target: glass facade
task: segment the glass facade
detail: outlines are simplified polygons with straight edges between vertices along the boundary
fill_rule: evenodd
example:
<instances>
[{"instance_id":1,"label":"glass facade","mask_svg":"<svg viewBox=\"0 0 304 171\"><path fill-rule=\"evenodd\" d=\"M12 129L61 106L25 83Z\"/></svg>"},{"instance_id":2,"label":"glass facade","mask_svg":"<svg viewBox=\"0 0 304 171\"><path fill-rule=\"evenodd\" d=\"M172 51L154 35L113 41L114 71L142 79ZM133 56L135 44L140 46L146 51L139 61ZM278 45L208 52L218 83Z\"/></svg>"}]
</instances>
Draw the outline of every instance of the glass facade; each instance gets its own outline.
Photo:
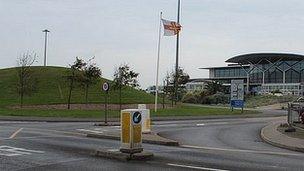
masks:
<instances>
[{"instance_id":1,"label":"glass facade","mask_svg":"<svg viewBox=\"0 0 304 171\"><path fill-rule=\"evenodd\" d=\"M283 73L279 68L275 67L272 67L266 71L265 74L265 83L283 83Z\"/></svg>"},{"instance_id":2,"label":"glass facade","mask_svg":"<svg viewBox=\"0 0 304 171\"><path fill-rule=\"evenodd\" d=\"M283 93L285 94L298 95L303 95L303 85L299 83L287 83L285 84L265 84L261 86L261 93L269 93L274 92L278 90Z\"/></svg>"},{"instance_id":3,"label":"glass facade","mask_svg":"<svg viewBox=\"0 0 304 171\"><path fill-rule=\"evenodd\" d=\"M245 70L249 71L249 67L243 68L240 67L236 68L230 67L226 67L228 68L214 68L214 77L219 77L223 78L228 77L246 77L247 75Z\"/></svg>"},{"instance_id":4,"label":"glass facade","mask_svg":"<svg viewBox=\"0 0 304 171\"><path fill-rule=\"evenodd\" d=\"M247 77L247 72L245 71L250 72L249 77L249 79L250 83L257 84L271 84L276 83L280 84L285 83L297 83L304 82L304 61L279 61L272 63L268 62L266 64L264 60L264 63L242 67L231 67L217 68L213 68L214 76L213 78L230 78ZM263 74L264 76L264 81L263 78ZM284 77L285 74L285 79Z\"/></svg>"}]
</instances>

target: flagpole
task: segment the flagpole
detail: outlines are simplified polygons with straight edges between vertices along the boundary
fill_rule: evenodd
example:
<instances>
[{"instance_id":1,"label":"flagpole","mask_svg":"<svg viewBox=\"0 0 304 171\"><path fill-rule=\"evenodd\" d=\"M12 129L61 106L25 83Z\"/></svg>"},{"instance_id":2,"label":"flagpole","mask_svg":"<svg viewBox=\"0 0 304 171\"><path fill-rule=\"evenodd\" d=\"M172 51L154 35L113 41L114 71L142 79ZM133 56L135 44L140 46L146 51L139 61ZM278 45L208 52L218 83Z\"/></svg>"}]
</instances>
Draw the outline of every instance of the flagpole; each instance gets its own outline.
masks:
<instances>
[{"instance_id":1,"label":"flagpole","mask_svg":"<svg viewBox=\"0 0 304 171\"><path fill-rule=\"evenodd\" d=\"M161 34L162 18L162 12L160 12L160 16L159 29L158 46L157 59L157 65L156 78L156 82L155 86L156 84L155 99L155 112L157 112L158 104L158 83L159 71L159 67L160 51L161 38Z\"/></svg>"},{"instance_id":2,"label":"flagpole","mask_svg":"<svg viewBox=\"0 0 304 171\"><path fill-rule=\"evenodd\" d=\"M178 57L179 59L179 31L176 36L176 59L175 74L175 84L174 82L175 90L175 105L178 99L178 92L177 94L178 88L178 79L179 77L178 73L179 75L178 71L179 67L178 65L179 61ZM180 24L180 0L178 0L177 19L177 23Z\"/></svg>"}]
</instances>

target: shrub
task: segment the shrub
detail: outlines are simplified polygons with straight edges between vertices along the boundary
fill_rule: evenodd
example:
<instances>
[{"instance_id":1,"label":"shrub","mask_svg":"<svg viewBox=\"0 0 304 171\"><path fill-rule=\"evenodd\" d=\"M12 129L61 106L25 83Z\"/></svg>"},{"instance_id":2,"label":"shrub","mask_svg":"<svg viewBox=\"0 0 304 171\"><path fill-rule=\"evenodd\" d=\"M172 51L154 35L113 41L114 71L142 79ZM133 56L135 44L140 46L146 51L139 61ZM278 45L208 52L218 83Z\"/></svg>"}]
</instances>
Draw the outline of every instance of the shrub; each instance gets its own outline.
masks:
<instances>
[{"instance_id":1,"label":"shrub","mask_svg":"<svg viewBox=\"0 0 304 171\"><path fill-rule=\"evenodd\" d=\"M225 104L229 103L229 95L222 93L217 93L212 95L208 95L208 92L204 91L195 91L193 92L189 92L184 95L182 101L186 103L191 103L208 104L217 104L222 103L220 104Z\"/></svg>"}]
</instances>

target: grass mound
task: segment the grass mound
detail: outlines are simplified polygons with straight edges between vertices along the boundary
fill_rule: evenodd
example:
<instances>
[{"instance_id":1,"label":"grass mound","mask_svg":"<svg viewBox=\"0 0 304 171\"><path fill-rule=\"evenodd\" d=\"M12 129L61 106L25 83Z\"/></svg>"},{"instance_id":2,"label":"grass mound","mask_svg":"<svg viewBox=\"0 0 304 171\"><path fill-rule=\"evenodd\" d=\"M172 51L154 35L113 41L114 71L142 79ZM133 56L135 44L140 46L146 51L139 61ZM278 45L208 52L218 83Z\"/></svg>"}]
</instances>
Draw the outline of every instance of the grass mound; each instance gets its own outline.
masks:
<instances>
[{"instance_id":1,"label":"grass mound","mask_svg":"<svg viewBox=\"0 0 304 171\"><path fill-rule=\"evenodd\" d=\"M69 83L66 78L69 73L69 68L59 67L47 67L33 66L32 69L33 76L35 80L34 92L31 94L24 97L24 104L34 105L37 104L62 104L67 103L67 99L69 90ZM19 104L19 97L16 86L18 81L17 72L17 68L10 68L6 69L0 69L0 107ZM154 96L147 93L143 91L134 89L130 87L125 87L122 92L122 102L126 104L141 103L154 103ZM89 103L103 103L104 99L105 93L101 91L101 84L106 81L112 82L106 79L102 78L97 83L89 88L89 94L88 99ZM84 89L80 86L76 86L73 90L71 103L85 103L85 94ZM109 90L109 103L119 103L119 91Z\"/></svg>"}]
</instances>

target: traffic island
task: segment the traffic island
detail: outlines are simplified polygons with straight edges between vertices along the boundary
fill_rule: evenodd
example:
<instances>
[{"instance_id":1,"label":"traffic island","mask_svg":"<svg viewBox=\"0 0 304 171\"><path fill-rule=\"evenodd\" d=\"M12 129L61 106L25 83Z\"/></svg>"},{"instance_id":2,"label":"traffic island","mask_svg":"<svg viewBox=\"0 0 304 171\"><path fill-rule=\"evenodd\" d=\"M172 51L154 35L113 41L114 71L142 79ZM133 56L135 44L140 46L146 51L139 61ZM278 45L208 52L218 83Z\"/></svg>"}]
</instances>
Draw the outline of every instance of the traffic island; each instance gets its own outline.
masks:
<instances>
[{"instance_id":1,"label":"traffic island","mask_svg":"<svg viewBox=\"0 0 304 171\"><path fill-rule=\"evenodd\" d=\"M142 161L149 160L153 158L153 153L147 151L143 151L138 153L128 154L130 153L124 153L122 152L118 149L100 149L96 150L94 155L100 157L111 159L115 159L123 161L135 160Z\"/></svg>"},{"instance_id":2,"label":"traffic island","mask_svg":"<svg viewBox=\"0 0 304 171\"><path fill-rule=\"evenodd\" d=\"M280 133L280 123L272 123L261 129L261 138L266 142L272 145L279 147L284 148L295 151L304 152L304 139L301 138L297 136L296 135L295 137L293 132L287 132L281 131ZM298 131L300 130L296 130L296 132Z\"/></svg>"},{"instance_id":3,"label":"traffic island","mask_svg":"<svg viewBox=\"0 0 304 171\"><path fill-rule=\"evenodd\" d=\"M169 146L179 146L179 143L176 141L165 138L158 135L154 133L150 133L148 134L143 134L142 137L142 142L144 143L153 144ZM111 133L104 132L102 133L86 133L87 137L97 138L108 139L116 140L120 140L121 136L120 137L120 132L111 132Z\"/></svg>"}]
</instances>

